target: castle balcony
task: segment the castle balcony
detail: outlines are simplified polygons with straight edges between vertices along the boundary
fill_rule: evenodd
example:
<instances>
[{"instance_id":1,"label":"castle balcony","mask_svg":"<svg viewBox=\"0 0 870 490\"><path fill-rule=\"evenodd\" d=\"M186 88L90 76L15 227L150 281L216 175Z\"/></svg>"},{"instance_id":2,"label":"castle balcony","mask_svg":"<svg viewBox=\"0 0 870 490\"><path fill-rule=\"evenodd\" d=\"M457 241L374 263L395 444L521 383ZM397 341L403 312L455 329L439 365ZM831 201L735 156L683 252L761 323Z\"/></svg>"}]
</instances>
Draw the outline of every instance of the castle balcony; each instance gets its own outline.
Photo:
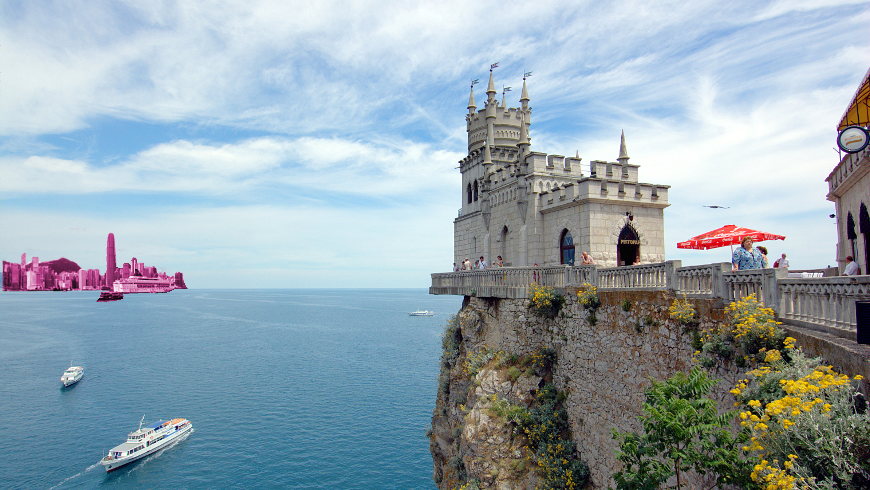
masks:
<instances>
[{"instance_id":1,"label":"castle balcony","mask_svg":"<svg viewBox=\"0 0 870 490\"><path fill-rule=\"evenodd\" d=\"M682 267L680 260L666 262L623 267L602 268L594 266L509 267L481 270L432 274L429 294L474 296L488 298L529 299L531 283L555 288L563 293L570 288L576 288L586 283L596 286L601 292L616 291L664 291L677 297L721 300L723 304L754 294L766 305L777 311L777 317L783 322L854 341L857 333L856 301L870 301L870 275L843 277L798 278L789 276L787 269L763 269L732 272L730 263L719 263Z\"/></svg>"},{"instance_id":2,"label":"castle balcony","mask_svg":"<svg viewBox=\"0 0 870 490\"><path fill-rule=\"evenodd\" d=\"M860 152L852 154L847 153L829 175L826 179L829 185L828 200L833 201L835 197L841 197L843 193L861 180L863 176L870 172L870 145Z\"/></svg>"}]
</instances>

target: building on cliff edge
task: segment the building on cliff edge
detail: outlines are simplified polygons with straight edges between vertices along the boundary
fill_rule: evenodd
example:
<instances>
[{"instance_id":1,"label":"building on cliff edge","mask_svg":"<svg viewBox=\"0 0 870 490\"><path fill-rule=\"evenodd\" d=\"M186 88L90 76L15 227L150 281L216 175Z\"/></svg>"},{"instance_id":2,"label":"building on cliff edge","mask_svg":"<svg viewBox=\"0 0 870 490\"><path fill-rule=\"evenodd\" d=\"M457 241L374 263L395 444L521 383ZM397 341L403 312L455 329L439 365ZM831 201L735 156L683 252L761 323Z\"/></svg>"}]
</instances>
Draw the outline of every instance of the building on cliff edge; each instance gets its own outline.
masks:
<instances>
[{"instance_id":1,"label":"building on cliff edge","mask_svg":"<svg viewBox=\"0 0 870 490\"><path fill-rule=\"evenodd\" d=\"M579 153L573 157L531 151L531 109L525 76L518 107L509 107L497 101L493 73L490 69L485 108L477 111L472 83L467 109L468 155L458 162L462 178L462 206L454 223L454 258L456 263L484 256L488 262L501 255L506 266L580 264L580 253L587 250L598 265L611 266L664 261L664 208L668 206L668 186L638 182L638 165L630 163L623 133L621 139L619 155L616 162L594 160L582 168Z\"/></svg>"}]
</instances>

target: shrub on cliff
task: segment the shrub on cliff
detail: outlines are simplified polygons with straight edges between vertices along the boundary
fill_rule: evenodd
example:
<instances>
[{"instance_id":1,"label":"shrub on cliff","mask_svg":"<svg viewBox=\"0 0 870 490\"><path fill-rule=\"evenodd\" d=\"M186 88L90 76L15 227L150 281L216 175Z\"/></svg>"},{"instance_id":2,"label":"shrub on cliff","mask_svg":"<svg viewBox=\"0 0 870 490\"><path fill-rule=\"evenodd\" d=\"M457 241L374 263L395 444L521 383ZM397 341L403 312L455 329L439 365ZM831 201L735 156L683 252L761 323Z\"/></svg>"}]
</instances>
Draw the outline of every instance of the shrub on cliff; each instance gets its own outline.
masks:
<instances>
[{"instance_id":1,"label":"shrub on cliff","mask_svg":"<svg viewBox=\"0 0 870 490\"><path fill-rule=\"evenodd\" d=\"M647 391L641 419L643 433L613 431L613 437L621 442L617 457L623 464L623 470L613 475L619 489L659 488L672 477L676 477L676 489L685 486L686 473L692 471L702 474L714 474L718 484L745 485L749 482L750 467L737 447L737 443L742 437L733 435L728 429L734 413L719 414L715 402L706 396L717 381L709 377L704 370L695 367L688 373L677 373L667 380L653 383Z\"/></svg>"},{"instance_id":2,"label":"shrub on cliff","mask_svg":"<svg viewBox=\"0 0 870 490\"><path fill-rule=\"evenodd\" d=\"M545 488L582 488L586 483L589 476L588 465L579 458L575 444L570 439L566 412L562 406L565 396L550 383L538 390L533 406L516 421L518 428L529 440L528 448L534 454L533 458Z\"/></svg>"},{"instance_id":3,"label":"shrub on cliff","mask_svg":"<svg viewBox=\"0 0 870 490\"><path fill-rule=\"evenodd\" d=\"M793 347L795 339L787 338L786 345L790 355L784 356L774 350L768 352L761 366L748 372L732 391L743 409L740 415L741 425L751 438L742 449L755 457L756 463L751 476L759 484L777 483L779 488L870 488L870 422L866 414L866 404L861 397L854 397L861 376L850 378L821 363L821 359L808 357Z\"/></svg>"},{"instance_id":4,"label":"shrub on cliff","mask_svg":"<svg viewBox=\"0 0 870 490\"><path fill-rule=\"evenodd\" d=\"M762 360L768 350L780 350L784 347L785 332L778 326L773 309L767 308L756 298L754 293L730 304L724 309L729 319L726 323L702 331L694 346L698 349L698 360L705 367L713 367L722 362L733 362L738 366L753 365Z\"/></svg>"},{"instance_id":5,"label":"shrub on cliff","mask_svg":"<svg viewBox=\"0 0 870 490\"><path fill-rule=\"evenodd\" d=\"M542 286L536 283L531 283L530 288L531 295L529 307L536 313L547 318L554 318L560 311L565 301L563 296L557 293L554 288L546 286Z\"/></svg>"}]
</instances>

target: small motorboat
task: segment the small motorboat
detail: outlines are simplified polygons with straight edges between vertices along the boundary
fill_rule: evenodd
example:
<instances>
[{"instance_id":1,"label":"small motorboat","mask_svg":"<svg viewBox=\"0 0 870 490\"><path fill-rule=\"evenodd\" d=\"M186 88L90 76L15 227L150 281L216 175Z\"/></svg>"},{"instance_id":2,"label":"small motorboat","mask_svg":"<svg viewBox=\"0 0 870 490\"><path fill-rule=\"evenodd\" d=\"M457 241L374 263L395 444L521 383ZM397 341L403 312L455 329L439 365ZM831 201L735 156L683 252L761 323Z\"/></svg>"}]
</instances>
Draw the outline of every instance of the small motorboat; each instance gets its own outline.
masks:
<instances>
[{"instance_id":1,"label":"small motorboat","mask_svg":"<svg viewBox=\"0 0 870 490\"><path fill-rule=\"evenodd\" d=\"M103 291L105 292L101 292L97 302L102 302L122 300L124 297L123 293L117 292Z\"/></svg>"},{"instance_id":2,"label":"small motorboat","mask_svg":"<svg viewBox=\"0 0 870 490\"><path fill-rule=\"evenodd\" d=\"M71 366L65 370L60 379L64 386L67 387L76 383L80 381L83 376L84 368L80 366Z\"/></svg>"},{"instance_id":3,"label":"small motorboat","mask_svg":"<svg viewBox=\"0 0 870 490\"><path fill-rule=\"evenodd\" d=\"M418 311L411 312L410 311L409 316L434 316L435 312L434 311L426 310L416 310Z\"/></svg>"}]
</instances>

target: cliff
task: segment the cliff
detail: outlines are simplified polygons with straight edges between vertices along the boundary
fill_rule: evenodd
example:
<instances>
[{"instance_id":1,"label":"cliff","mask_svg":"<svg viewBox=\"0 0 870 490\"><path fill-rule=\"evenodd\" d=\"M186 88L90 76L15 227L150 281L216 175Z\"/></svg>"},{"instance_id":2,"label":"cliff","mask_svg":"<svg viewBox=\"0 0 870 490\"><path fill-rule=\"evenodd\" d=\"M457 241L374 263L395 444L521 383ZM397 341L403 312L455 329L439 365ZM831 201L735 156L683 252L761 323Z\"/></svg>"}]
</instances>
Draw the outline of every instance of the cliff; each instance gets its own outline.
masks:
<instances>
[{"instance_id":1,"label":"cliff","mask_svg":"<svg viewBox=\"0 0 870 490\"><path fill-rule=\"evenodd\" d=\"M552 318L534 311L527 300L466 297L462 308L445 332L438 393L430 433L430 448L434 463L434 479L439 488L453 488L471 482L483 488L517 489L555 486L541 483L555 470L530 448L528 432L521 429L513 413L534 411L542 388L551 382L560 395L558 409L565 413L565 427L557 431L573 444L571 456L589 466L589 488L605 488L613 483L610 476L621 467L615 456L618 444L612 437L612 430L638 430L645 390L653 379L663 379L690 367L693 350L691 333L668 317L668 307L674 299L671 293L646 291L600 293L601 306L590 310L577 303L576 291L568 290L562 309ZM708 323L719 321L723 316L721 301L702 300L695 303L700 317ZM722 373L727 380L716 388L721 405L738 373ZM539 361L543 353L553 353L551 365ZM578 473L580 466L574 466L575 485L582 486Z\"/></svg>"}]
</instances>

